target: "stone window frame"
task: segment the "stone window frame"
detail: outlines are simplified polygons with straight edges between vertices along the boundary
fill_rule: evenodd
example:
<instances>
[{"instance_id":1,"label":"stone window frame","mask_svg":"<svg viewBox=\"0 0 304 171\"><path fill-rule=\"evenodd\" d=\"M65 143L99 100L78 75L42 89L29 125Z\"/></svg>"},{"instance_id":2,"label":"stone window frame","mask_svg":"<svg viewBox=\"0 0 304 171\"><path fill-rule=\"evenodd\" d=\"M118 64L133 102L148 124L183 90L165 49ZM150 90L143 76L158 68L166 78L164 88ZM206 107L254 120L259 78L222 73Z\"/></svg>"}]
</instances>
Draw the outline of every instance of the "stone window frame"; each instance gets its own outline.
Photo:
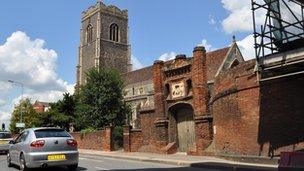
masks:
<instances>
[{"instance_id":1,"label":"stone window frame","mask_svg":"<svg viewBox=\"0 0 304 171\"><path fill-rule=\"evenodd\" d=\"M119 26L115 23L111 23L109 27L109 33L110 31L109 36L109 38L110 40L115 42L119 42L120 36L119 38L120 33L119 35L120 31Z\"/></svg>"},{"instance_id":2,"label":"stone window frame","mask_svg":"<svg viewBox=\"0 0 304 171\"><path fill-rule=\"evenodd\" d=\"M89 43L93 41L93 28L92 24L88 24L87 28L86 29L86 42Z\"/></svg>"}]
</instances>

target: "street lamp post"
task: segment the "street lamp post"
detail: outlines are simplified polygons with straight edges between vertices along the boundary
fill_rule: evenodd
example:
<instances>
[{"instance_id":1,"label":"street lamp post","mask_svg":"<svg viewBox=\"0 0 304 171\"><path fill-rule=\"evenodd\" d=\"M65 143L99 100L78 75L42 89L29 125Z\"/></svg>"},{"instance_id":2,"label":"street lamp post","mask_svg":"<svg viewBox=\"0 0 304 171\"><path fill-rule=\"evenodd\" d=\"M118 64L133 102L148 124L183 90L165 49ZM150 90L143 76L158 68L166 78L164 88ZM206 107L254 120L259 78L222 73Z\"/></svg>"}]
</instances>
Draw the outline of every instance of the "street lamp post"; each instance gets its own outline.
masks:
<instances>
[{"instance_id":1,"label":"street lamp post","mask_svg":"<svg viewBox=\"0 0 304 171\"><path fill-rule=\"evenodd\" d=\"M23 97L24 87L23 83L11 80L8 80L9 83L16 84L21 86L21 103L23 101ZM21 105L20 119L20 123L22 123L23 108Z\"/></svg>"}]
</instances>

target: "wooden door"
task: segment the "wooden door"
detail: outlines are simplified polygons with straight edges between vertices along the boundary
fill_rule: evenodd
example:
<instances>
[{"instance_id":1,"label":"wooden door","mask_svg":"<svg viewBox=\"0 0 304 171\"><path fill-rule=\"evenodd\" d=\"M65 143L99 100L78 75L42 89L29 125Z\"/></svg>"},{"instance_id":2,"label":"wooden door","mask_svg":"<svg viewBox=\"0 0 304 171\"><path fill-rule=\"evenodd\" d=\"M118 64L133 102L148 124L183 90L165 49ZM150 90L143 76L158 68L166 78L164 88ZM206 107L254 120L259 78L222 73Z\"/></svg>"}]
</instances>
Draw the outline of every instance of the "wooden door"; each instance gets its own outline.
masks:
<instances>
[{"instance_id":1,"label":"wooden door","mask_svg":"<svg viewBox=\"0 0 304 171\"><path fill-rule=\"evenodd\" d=\"M177 123L178 139L179 151L182 152L186 152L191 148L194 146L195 140L195 134L193 117L193 113L191 109L179 109L181 110L177 111Z\"/></svg>"}]
</instances>

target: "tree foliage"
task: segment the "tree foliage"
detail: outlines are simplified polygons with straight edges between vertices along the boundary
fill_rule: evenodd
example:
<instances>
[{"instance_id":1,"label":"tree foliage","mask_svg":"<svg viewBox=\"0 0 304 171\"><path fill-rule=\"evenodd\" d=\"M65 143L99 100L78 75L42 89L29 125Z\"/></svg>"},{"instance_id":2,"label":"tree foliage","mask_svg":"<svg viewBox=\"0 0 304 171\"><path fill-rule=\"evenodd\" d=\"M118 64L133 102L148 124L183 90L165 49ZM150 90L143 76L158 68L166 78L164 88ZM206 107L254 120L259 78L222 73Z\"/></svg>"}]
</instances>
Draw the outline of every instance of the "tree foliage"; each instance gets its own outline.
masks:
<instances>
[{"instance_id":1,"label":"tree foliage","mask_svg":"<svg viewBox=\"0 0 304 171\"><path fill-rule=\"evenodd\" d=\"M16 127L16 123L17 123L21 122L20 117L22 112L22 122L25 123L25 128L35 127L37 125L38 121L38 115L39 115L34 109L30 101L30 99L21 100L19 104L15 106L14 111L13 111L10 123L10 131L13 133L19 133L20 129Z\"/></svg>"},{"instance_id":2,"label":"tree foliage","mask_svg":"<svg viewBox=\"0 0 304 171\"><path fill-rule=\"evenodd\" d=\"M111 69L104 70L90 69L87 74L87 83L80 89L77 100L76 111L77 128L88 128L101 129L107 126L112 126L123 125L126 117L130 113L130 109L124 102L122 93L123 89L123 82L121 77L118 71Z\"/></svg>"},{"instance_id":3,"label":"tree foliage","mask_svg":"<svg viewBox=\"0 0 304 171\"><path fill-rule=\"evenodd\" d=\"M123 90L123 82L118 71L112 69L106 70L101 70L91 69L87 74L87 82L75 95L71 95L68 93L63 94L63 99L51 104L48 111L40 113L35 112L29 99L24 100L17 106L16 106L11 119L10 129L13 133L17 133L19 131L16 127L16 123L19 122L21 109L22 108L24 121L27 128L30 127L38 127L57 126L67 130L69 130L72 123L76 130L90 129L95 130L102 129L108 126L122 126L124 123L126 118L130 115L131 111L124 101L122 92Z\"/></svg>"},{"instance_id":4,"label":"tree foliage","mask_svg":"<svg viewBox=\"0 0 304 171\"><path fill-rule=\"evenodd\" d=\"M41 127L50 126L57 126L64 129L69 130L70 124L73 124L75 121L75 114L74 116L75 110L75 101L73 96L68 93L64 93L63 95L63 99L51 104L50 107L49 111L43 112L39 114L37 121L37 125Z\"/></svg>"}]
</instances>

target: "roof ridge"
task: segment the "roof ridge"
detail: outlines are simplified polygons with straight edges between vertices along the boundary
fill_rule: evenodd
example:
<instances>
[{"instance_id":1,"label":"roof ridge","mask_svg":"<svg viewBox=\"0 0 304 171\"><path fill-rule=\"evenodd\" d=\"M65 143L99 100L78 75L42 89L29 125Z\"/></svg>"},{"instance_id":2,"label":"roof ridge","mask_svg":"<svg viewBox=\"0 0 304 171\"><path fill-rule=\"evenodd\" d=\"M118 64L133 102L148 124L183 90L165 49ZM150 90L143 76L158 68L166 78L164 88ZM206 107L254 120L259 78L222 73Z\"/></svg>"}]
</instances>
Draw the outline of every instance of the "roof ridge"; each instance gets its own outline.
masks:
<instances>
[{"instance_id":1,"label":"roof ridge","mask_svg":"<svg viewBox=\"0 0 304 171\"><path fill-rule=\"evenodd\" d=\"M218 49L211 51L205 53L209 54L207 53L213 53L223 50L229 49L231 46L228 46Z\"/></svg>"}]
</instances>

